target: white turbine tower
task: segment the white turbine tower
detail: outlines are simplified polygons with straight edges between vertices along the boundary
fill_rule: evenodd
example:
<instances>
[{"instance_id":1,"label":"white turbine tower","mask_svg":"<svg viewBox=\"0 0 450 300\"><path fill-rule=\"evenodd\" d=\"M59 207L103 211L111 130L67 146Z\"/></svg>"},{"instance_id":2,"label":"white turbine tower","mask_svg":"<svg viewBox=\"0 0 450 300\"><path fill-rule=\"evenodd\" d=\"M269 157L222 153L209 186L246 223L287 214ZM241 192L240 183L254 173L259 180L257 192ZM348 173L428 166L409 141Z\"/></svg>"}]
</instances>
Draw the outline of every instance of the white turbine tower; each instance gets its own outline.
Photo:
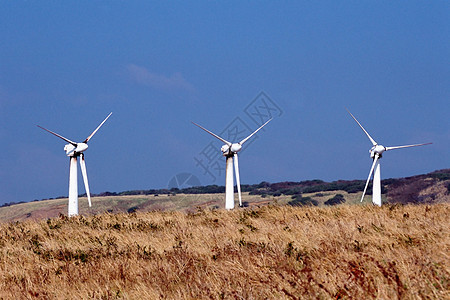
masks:
<instances>
[{"instance_id":1,"label":"white turbine tower","mask_svg":"<svg viewBox=\"0 0 450 300\"><path fill-rule=\"evenodd\" d=\"M78 192L77 169L77 158L80 157L80 166L84 182L86 192L88 199L89 207L91 207L91 201L88 181L86 168L84 156L84 152L88 147L87 143L107 120L111 116L112 111L103 121L83 142L77 143L70 140L58 134L38 125L37 126L42 129L60 138L69 143L65 145L64 149L66 153L70 158L69 185L69 192L68 217L78 215Z\"/></svg>"},{"instance_id":2,"label":"white turbine tower","mask_svg":"<svg viewBox=\"0 0 450 300\"><path fill-rule=\"evenodd\" d=\"M373 145L371 149L369 150L370 156L373 160L373 161L365 187L361 198L361 202L363 201L368 185L373 173L372 201L374 205L382 206L381 193L381 184L380 163L380 159L385 151L403 148L405 148L426 145L433 144L429 143L418 144L399 146L385 147L377 143L369 134L352 114L347 110L352 117L357 123L365 133Z\"/></svg>"},{"instance_id":3,"label":"white turbine tower","mask_svg":"<svg viewBox=\"0 0 450 300\"><path fill-rule=\"evenodd\" d=\"M242 208L242 203L240 183L239 170L238 161L238 157L237 153L242 150L242 145L268 123L273 119L269 119L269 120L247 137L238 143L232 143L224 139L201 126L193 122L192 123L215 137L226 144L221 147L222 155L226 157L226 195L225 208L229 210L234 208L234 194L233 171L233 157L234 159L234 166L236 174L237 190L238 190L239 204Z\"/></svg>"}]
</instances>

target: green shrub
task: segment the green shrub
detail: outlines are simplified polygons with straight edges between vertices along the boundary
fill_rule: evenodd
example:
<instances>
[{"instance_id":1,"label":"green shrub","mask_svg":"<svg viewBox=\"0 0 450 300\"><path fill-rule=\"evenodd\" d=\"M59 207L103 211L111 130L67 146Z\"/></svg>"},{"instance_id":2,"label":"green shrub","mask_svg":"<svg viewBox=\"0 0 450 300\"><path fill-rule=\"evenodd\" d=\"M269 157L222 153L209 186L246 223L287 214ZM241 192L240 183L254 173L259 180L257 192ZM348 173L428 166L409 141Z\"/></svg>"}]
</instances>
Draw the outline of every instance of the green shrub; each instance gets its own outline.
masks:
<instances>
[{"instance_id":1,"label":"green shrub","mask_svg":"<svg viewBox=\"0 0 450 300\"><path fill-rule=\"evenodd\" d=\"M324 204L327 205L337 205L345 202L344 196L341 194L336 194L335 196L327 200Z\"/></svg>"}]
</instances>

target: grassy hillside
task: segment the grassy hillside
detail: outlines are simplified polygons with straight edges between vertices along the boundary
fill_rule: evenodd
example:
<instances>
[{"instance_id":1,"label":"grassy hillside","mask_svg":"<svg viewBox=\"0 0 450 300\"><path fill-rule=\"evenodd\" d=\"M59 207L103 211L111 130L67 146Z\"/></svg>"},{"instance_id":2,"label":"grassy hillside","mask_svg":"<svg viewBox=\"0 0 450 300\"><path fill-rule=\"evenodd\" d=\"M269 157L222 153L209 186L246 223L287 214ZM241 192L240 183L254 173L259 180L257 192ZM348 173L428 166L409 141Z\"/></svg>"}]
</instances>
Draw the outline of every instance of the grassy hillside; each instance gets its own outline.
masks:
<instances>
[{"instance_id":1,"label":"grassy hillside","mask_svg":"<svg viewBox=\"0 0 450 300\"><path fill-rule=\"evenodd\" d=\"M68 218L64 216L47 220L4 223L0 225L0 298L11 299L27 298L92 299L330 299L444 299L450 298L449 265L450 204L426 205L386 205L380 208L369 205L341 205L330 207L297 207L272 205L228 211L199 209L196 213L170 212L157 212L122 214L105 214L93 216ZM197 201L188 197L178 199L183 202ZM59 204L64 211L66 203L63 199Z\"/></svg>"}]
</instances>

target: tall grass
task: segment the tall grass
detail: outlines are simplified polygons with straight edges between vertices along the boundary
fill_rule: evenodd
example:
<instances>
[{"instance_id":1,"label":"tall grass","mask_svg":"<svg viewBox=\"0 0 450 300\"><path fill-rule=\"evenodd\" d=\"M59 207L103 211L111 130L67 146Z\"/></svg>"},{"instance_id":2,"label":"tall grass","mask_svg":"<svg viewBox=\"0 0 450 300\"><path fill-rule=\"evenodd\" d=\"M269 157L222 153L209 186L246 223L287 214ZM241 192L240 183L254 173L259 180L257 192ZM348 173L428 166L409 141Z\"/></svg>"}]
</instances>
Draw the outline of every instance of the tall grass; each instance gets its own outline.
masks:
<instances>
[{"instance_id":1,"label":"tall grass","mask_svg":"<svg viewBox=\"0 0 450 300\"><path fill-rule=\"evenodd\" d=\"M123 214L105 214L96 216L67 218L61 217L39 222L28 221L0 224L0 297L7 299L33 298L84 299L210 299L419 299L423 298L440 299L449 298L449 203L430 206L411 206L387 205L382 207L345 205L322 208L303 208L284 206L268 206L256 209L216 210L200 210L196 213L158 212Z\"/></svg>"}]
</instances>

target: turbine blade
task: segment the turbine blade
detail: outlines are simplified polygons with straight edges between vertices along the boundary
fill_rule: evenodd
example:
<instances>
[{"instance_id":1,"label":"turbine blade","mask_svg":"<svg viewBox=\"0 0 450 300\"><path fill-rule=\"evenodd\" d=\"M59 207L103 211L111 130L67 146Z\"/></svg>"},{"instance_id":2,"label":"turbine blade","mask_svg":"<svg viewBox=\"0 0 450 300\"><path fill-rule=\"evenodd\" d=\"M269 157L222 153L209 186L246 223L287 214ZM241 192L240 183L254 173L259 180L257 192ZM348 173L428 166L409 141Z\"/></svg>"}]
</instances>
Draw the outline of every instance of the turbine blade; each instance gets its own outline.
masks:
<instances>
[{"instance_id":1,"label":"turbine blade","mask_svg":"<svg viewBox=\"0 0 450 300\"><path fill-rule=\"evenodd\" d=\"M236 152L234 155L234 162L235 172L237 187L239 202L239 206L242 207L241 189L240 184L240 178L238 162L238 156Z\"/></svg>"},{"instance_id":2,"label":"turbine blade","mask_svg":"<svg viewBox=\"0 0 450 300\"><path fill-rule=\"evenodd\" d=\"M365 187L361 198L361 202L363 201L367 188L373 172L374 168L375 165L379 157L379 156L380 155L376 154L372 165L369 173L368 179L367 179Z\"/></svg>"},{"instance_id":3,"label":"turbine blade","mask_svg":"<svg viewBox=\"0 0 450 300\"><path fill-rule=\"evenodd\" d=\"M82 173L84 183L86 192L88 199L89 207L91 207L91 200L89 187L87 173L85 162L84 155L85 154L81 153L80 165Z\"/></svg>"},{"instance_id":4,"label":"turbine blade","mask_svg":"<svg viewBox=\"0 0 450 300\"><path fill-rule=\"evenodd\" d=\"M261 129L268 123L273 119L271 118L251 134L240 142L238 143L241 145L247 141L249 139Z\"/></svg>"},{"instance_id":5,"label":"turbine blade","mask_svg":"<svg viewBox=\"0 0 450 300\"><path fill-rule=\"evenodd\" d=\"M39 125L35 125L38 127L58 137L71 144L76 147L77 145L77 143L70 140L58 134L43 127Z\"/></svg>"},{"instance_id":6,"label":"turbine blade","mask_svg":"<svg viewBox=\"0 0 450 300\"><path fill-rule=\"evenodd\" d=\"M415 144L411 145L397 146L389 147L385 147L387 152L387 150L392 150L396 149L405 148L419 146L428 145L433 143L424 143L422 144Z\"/></svg>"},{"instance_id":7,"label":"turbine blade","mask_svg":"<svg viewBox=\"0 0 450 300\"><path fill-rule=\"evenodd\" d=\"M350 112L348 109L346 109L348 112L361 128L365 133L370 140L374 146L378 144L377 143L369 134L359 122Z\"/></svg>"},{"instance_id":8,"label":"turbine blade","mask_svg":"<svg viewBox=\"0 0 450 300\"><path fill-rule=\"evenodd\" d=\"M106 121L111 115L113 113L111 112L103 121L91 134L91 135L88 136L83 143L87 143L94 135Z\"/></svg>"},{"instance_id":9,"label":"turbine blade","mask_svg":"<svg viewBox=\"0 0 450 300\"><path fill-rule=\"evenodd\" d=\"M223 142L229 146L230 146L233 144L228 141L227 141L219 136L215 134L201 126L193 122L190 122L202 129L215 137Z\"/></svg>"}]
</instances>

